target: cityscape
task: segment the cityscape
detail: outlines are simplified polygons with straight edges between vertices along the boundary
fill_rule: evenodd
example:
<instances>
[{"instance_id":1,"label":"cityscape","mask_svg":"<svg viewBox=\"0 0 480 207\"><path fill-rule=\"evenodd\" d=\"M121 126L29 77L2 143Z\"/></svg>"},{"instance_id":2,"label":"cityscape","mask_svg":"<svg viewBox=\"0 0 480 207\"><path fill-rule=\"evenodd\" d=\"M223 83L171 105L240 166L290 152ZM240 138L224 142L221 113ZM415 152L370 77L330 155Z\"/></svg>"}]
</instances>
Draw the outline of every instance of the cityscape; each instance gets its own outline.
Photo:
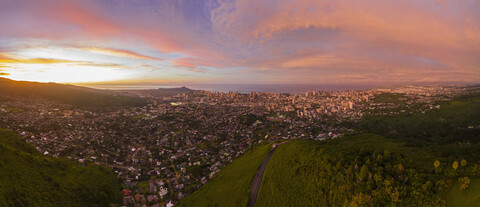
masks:
<instances>
[{"instance_id":1,"label":"cityscape","mask_svg":"<svg viewBox=\"0 0 480 207\"><path fill-rule=\"evenodd\" d=\"M423 113L441 108L439 103L451 100L456 97L480 90L480 87L407 86L398 88L382 89L335 91L308 91L303 94L262 93L256 92L245 94L234 92L229 93L191 90L185 87L166 90L178 91L175 95L167 96L161 93L153 94L151 90L123 91L128 96L146 100L145 106L96 109L81 108L41 98L21 97L2 95L0 110L2 118L0 124L3 128L14 131L31 144L44 155L74 159L83 164L92 163L107 166L112 169L125 186L122 205L142 205L161 206L169 203L173 204L192 193L210 180L230 162L255 146L280 140L310 139L315 140L335 139L355 129L351 127L366 114ZM382 101L382 95L391 95L392 101Z\"/></svg>"},{"instance_id":2,"label":"cityscape","mask_svg":"<svg viewBox=\"0 0 480 207\"><path fill-rule=\"evenodd\" d=\"M480 71L480 0L377 1L329 0L211 0L201 1L163 0L66 1L62 0L0 0L0 148L0 207L48 207L52 206L97 207L179 207L340 206L344 207L403 206L480 207Z\"/></svg>"}]
</instances>

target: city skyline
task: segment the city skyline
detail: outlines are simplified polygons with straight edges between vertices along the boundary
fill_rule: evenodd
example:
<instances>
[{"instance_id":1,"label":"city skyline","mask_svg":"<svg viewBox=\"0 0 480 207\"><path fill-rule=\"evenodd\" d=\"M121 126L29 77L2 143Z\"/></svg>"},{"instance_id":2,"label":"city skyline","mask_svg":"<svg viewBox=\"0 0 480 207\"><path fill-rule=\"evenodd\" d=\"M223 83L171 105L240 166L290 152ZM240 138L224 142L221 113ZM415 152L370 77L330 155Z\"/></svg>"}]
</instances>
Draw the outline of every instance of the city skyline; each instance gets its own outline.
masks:
<instances>
[{"instance_id":1,"label":"city skyline","mask_svg":"<svg viewBox=\"0 0 480 207\"><path fill-rule=\"evenodd\" d=\"M16 80L67 83L105 83L128 84L149 83L158 84L372 84L449 83L480 83L480 13L480 2L472 0L452 1L447 0L415 1L286 1L251 1L247 0L227 1L59 1L18 1L2 0L0 4L0 23L4 26L0 32L0 76Z\"/></svg>"}]
</instances>

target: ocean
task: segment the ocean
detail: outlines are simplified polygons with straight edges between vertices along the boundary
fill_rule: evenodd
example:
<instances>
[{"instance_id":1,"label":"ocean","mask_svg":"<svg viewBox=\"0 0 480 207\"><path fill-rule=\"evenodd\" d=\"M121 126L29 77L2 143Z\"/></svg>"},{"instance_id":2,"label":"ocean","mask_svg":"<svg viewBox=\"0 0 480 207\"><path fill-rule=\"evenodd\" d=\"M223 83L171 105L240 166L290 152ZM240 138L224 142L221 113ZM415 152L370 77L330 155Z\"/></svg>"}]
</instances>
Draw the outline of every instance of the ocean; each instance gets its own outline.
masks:
<instances>
[{"instance_id":1,"label":"ocean","mask_svg":"<svg viewBox=\"0 0 480 207\"><path fill-rule=\"evenodd\" d=\"M275 93L282 93L299 94L304 93L308 91L334 91L357 90L363 90L368 89L377 88L380 86L368 85L337 85L333 84L315 85L305 85L299 84L283 85L277 84L279 85L262 85L258 84L254 85L243 85L239 84L233 85L223 85L219 84L213 85L203 85L197 84L187 85L157 85L153 84L133 85L109 85L103 84L101 85L81 85L84 86L98 89L117 90L144 90L148 89L169 88L173 88L185 86L191 89L200 90L222 92L230 92L230 91L242 93L258 92Z\"/></svg>"}]
</instances>

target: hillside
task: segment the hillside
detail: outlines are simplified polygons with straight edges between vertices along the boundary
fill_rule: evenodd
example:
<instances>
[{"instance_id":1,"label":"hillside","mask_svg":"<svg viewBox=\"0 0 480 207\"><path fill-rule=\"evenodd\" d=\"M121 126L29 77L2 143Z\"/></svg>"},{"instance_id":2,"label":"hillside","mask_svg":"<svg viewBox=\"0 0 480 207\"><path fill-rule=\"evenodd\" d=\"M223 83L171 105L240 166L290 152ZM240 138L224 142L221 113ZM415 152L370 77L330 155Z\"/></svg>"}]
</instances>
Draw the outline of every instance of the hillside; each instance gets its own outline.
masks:
<instances>
[{"instance_id":1,"label":"hillside","mask_svg":"<svg viewBox=\"0 0 480 207\"><path fill-rule=\"evenodd\" d=\"M295 140L278 148L268 163L257 200L256 206L420 206L476 206L478 192L480 188L480 157L478 153L480 149L480 97L476 94L441 103L440 108L424 113L404 113L389 115L372 115L364 117L358 124L356 131L337 139L324 141L302 140ZM242 194L234 193L238 186L217 184L214 180L181 202L197 202L199 198L206 198L198 206L233 206L221 202L227 197L237 199ZM227 170L228 166L219 173L224 178L234 179L234 170ZM246 206L247 202L233 202L235 206ZM232 192L227 195L220 192ZM467 189L460 189L461 185Z\"/></svg>"},{"instance_id":2,"label":"hillside","mask_svg":"<svg viewBox=\"0 0 480 207\"><path fill-rule=\"evenodd\" d=\"M0 206L109 206L109 204L118 203L121 201L120 188L121 187L115 175L110 169L92 164L83 165L75 161L49 157L41 154L31 145L25 142L19 137L13 133L0 129Z\"/></svg>"},{"instance_id":3,"label":"hillside","mask_svg":"<svg viewBox=\"0 0 480 207\"><path fill-rule=\"evenodd\" d=\"M480 94L475 93L471 95L457 98L457 99L440 104L438 109L425 113L403 113L392 115L373 115L365 116L357 125L357 129L361 131L379 134L397 139L406 141L411 145L418 145L416 146L435 144L472 143L480 143Z\"/></svg>"},{"instance_id":4,"label":"hillside","mask_svg":"<svg viewBox=\"0 0 480 207\"><path fill-rule=\"evenodd\" d=\"M179 206L247 206L249 199L249 195L252 181L257 171L258 167L270 150L272 145L262 145L251 151L246 152L246 153L226 166L223 170L216 174L214 178L204 185L197 191L180 201Z\"/></svg>"},{"instance_id":5,"label":"hillside","mask_svg":"<svg viewBox=\"0 0 480 207\"><path fill-rule=\"evenodd\" d=\"M365 132L347 135L340 139L318 142L303 139L280 147L270 161L265 174L257 204L261 206L276 206L288 203L294 206L311 206L315 205L326 206L384 206L388 205L405 206L478 206L477 192L480 187L478 180L480 174L479 165L480 157L477 153L480 149L480 98L477 93L470 96L460 97L455 100L442 103L439 109L424 113L403 113L391 115L375 115L363 117L356 130ZM466 189L459 189L466 179L468 184Z\"/></svg>"},{"instance_id":6,"label":"hillside","mask_svg":"<svg viewBox=\"0 0 480 207\"><path fill-rule=\"evenodd\" d=\"M57 101L63 103L81 107L114 107L138 105L144 104L142 100L121 96L112 92L76 86L52 83L44 83L21 81L15 81L8 79L0 78L0 87L2 90L2 95L26 97L40 98Z\"/></svg>"},{"instance_id":7,"label":"hillside","mask_svg":"<svg viewBox=\"0 0 480 207\"><path fill-rule=\"evenodd\" d=\"M404 143L373 134L357 134L336 140L321 142L306 140L295 141L278 148L268 165L257 202L257 206L280 206L288 203L293 206L384 206L393 204L399 206L443 206L453 198L444 196L451 190L458 191L457 179L466 176L471 179L480 175L477 170L479 157L476 153L480 149L480 145L470 146L432 146L428 148L409 147ZM478 183L472 183L469 188L476 189ZM441 165L436 168L433 163L438 160ZM451 167L455 161L458 165L457 170ZM459 164L465 158L466 165Z\"/></svg>"}]
</instances>

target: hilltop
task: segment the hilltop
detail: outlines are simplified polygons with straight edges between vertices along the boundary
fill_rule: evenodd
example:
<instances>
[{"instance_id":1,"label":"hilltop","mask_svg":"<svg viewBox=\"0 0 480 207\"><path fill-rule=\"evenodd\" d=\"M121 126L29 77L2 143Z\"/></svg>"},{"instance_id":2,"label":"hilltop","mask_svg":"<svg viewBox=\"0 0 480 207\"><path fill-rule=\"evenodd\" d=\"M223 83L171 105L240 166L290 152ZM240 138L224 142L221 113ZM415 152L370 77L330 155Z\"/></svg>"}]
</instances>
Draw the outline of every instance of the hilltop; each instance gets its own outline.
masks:
<instances>
[{"instance_id":1,"label":"hilltop","mask_svg":"<svg viewBox=\"0 0 480 207\"><path fill-rule=\"evenodd\" d=\"M16 81L4 78L0 78L1 95L26 97L31 98L39 98L51 100L75 106L84 107L110 107L129 106L142 105L143 101L139 99L128 97L109 91L88 88L84 87L53 83L43 83L23 81Z\"/></svg>"},{"instance_id":2,"label":"hilltop","mask_svg":"<svg viewBox=\"0 0 480 207\"><path fill-rule=\"evenodd\" d=\"M115 175L110 169L92 164L83 165L75 161L45 156L36 150L31 144L27 143L13 133L0 128L0 206L108 206L111 204L119 203L121 199L119 182Z\"/></svg>"},{"instance_id":3,"label":"hilltop","mask_svg":"<svg viewBox=\"0 0 480 207\"><path fill-rule=\"evenodd\" d=\"M191 89L186 87L187 86L181 86L183 87L171 88L160 88L156 89L138 90L121 90L120 92L123 94L128 94L129 96L136 97L147 97L152 98L150 97L160 98L177 95L178 94L190 94L196 91L196 90Z\"/></svg>"}]
</instances>

